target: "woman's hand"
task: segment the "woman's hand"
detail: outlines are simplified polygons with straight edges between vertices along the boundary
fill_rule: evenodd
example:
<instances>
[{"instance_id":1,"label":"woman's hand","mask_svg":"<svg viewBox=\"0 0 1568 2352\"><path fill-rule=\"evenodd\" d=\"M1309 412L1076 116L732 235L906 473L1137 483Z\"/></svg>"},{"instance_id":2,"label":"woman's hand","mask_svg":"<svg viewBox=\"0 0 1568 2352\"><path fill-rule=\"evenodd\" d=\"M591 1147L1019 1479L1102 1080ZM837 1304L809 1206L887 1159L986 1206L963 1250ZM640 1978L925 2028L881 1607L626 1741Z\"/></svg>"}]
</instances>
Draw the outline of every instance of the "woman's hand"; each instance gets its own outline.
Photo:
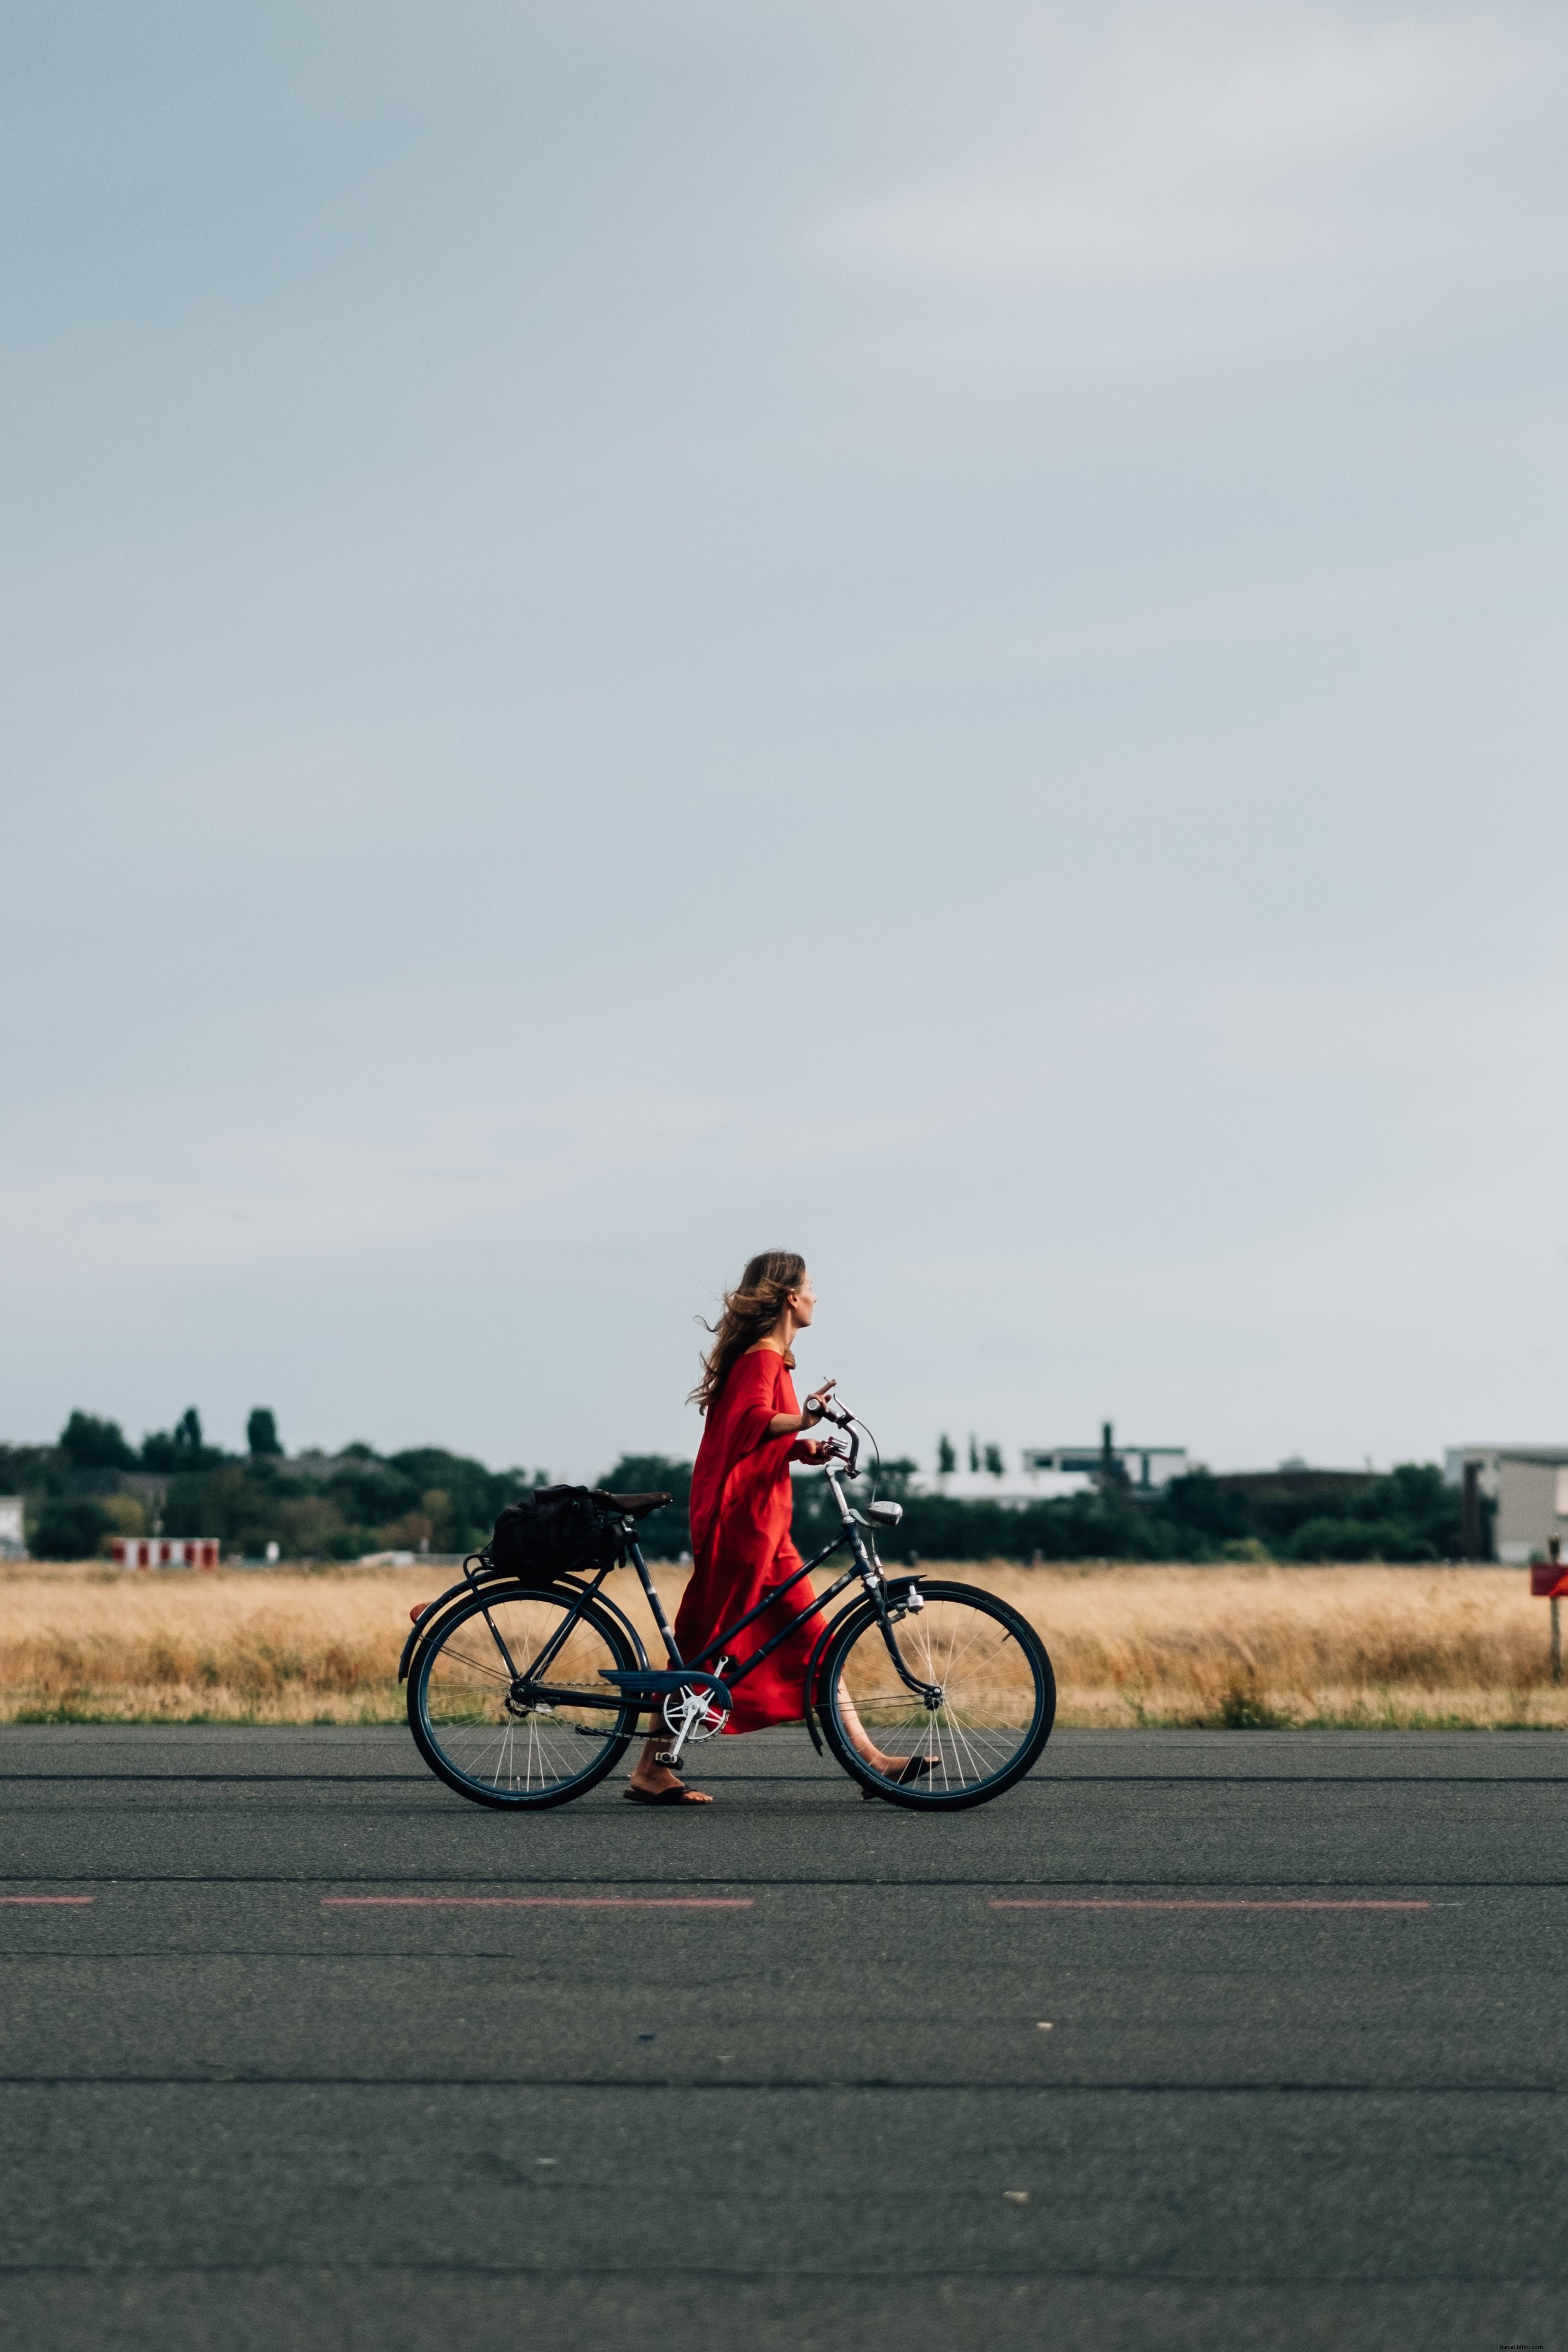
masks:
<instances>
[{"instance_id":1,"label":"woman's hand","mask_svg":"<svg viewBox=\"0 0 1568 2352\"><path fill-rule=\"evenodd\" d=\"M825 1408L837 1381L829 1379L808 1397L803 1409L795 1414L777 1414L769 1422L765 1434L771 1438L805 1432L823 1418Z\"/></svg>"},{"instance_id":2,"label":"woman's hand","mask_svg":"<svg viewBox=\"0 0 1568 2352\"><path fill-rule=\"evenodd\" d=\"M829 1442L812 1439L801 1439L792 1450L794 1458L807 1465L817 1465L835 1455L837 1449Z\"/></svg>"}]
</instances>

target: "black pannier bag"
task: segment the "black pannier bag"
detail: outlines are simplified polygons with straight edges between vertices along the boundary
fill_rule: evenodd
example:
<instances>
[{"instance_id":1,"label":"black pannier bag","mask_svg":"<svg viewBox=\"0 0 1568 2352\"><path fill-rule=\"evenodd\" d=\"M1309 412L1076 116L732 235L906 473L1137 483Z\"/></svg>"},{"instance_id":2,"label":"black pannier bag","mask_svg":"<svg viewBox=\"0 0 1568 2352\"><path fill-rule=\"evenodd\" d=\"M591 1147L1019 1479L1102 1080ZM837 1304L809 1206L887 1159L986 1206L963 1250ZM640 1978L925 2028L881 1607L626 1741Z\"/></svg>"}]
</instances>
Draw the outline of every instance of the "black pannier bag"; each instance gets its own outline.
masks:
<instances>
[{"instance_id":1,"label":"black pannier bag","mask_svg":"<svg viewBox=\"0 0 1568 2352\"><path fill-rule=\"evenodd\" d=\"M620 1532L606 1516L604 1502L582 1486L558 1486L536 1489L530 1498L507 1506L500 1513L486 1549L493 1570L499 1573L544 1579L571 1570L592 1572L617 1558Z\"/></svg>"}]
</instances>

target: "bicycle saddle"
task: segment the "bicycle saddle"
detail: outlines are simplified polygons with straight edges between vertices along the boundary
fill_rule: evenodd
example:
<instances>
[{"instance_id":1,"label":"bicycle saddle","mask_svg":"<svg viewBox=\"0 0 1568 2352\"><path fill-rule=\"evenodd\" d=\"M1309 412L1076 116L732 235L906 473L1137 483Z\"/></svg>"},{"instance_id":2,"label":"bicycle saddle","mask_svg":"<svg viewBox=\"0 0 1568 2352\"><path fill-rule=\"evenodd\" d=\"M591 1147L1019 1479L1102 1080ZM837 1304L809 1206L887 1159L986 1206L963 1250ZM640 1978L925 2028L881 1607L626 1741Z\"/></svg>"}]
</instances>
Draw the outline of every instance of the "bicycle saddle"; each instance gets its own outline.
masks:
<instances>
[{"instance_id":1,"label":"bicycle saddle","mask_svg":"<svg viewBox=\"0 0 1568 2352\"><path fill-rule=\"evenodd\" d=\"M666 1493L616 1494L595 1489L593 1500L624 1517L641 1518L671 1501L673 1496Z\"/></svg>"}]
</instances>

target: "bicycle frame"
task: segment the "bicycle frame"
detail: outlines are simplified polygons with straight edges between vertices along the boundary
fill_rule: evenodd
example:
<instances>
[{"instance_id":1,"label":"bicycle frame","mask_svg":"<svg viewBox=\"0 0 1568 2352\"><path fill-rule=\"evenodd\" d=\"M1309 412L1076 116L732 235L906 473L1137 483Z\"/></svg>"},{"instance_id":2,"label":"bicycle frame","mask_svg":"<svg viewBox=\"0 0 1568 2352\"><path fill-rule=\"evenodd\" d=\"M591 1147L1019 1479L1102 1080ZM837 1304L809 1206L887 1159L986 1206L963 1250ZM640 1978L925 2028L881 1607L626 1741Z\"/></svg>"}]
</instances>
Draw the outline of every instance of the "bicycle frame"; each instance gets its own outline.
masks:
<instances>
[{"instance_id":1,"label":"bicycle frame","mask_svg":"<svg viewBox=\"0 0 1568 2352\"><path fill-rule=\"evenodd\" d=\"M858 1577L877 1610L884 1642L896 1672L910 1690L926 1698L936 1695L932 1687L910 1675L892 1636L893 1618L882 1568L861 1531L865 1524L843 1494L840 1474L830 1461L825 1473L840 1511L841 1528L829 1542L725 1629L693 1659L683 1660L629 1518L620 1521L621 1556L634 1568L662 1638L672 1675L685 1668L731 1691L814 1615L830 1606ZM658 1712L665 1693L651 1696L553 1686L542 1679L590 1602L596 1599L631 1630L622 1612L600 1590L616 1559L603 1564L589 1582L568 1580L578 1599L541 1652L521 1674L484 1601L484 1582L465 1570L466 1586L479 1594L485 1618L515 1692L525 1692L531 1702L620 1713L631 1707L637 1713ZM849 1564L823 1595L814 1595L766 1643L731 1668L726 1659L726 1645L817 1569L847 1540L853 1552ZM842 1611L819 1641L809 1665L803 1699L806 1726L817 1746L811 1683L824 1642L843 1620ZM404 1674L407 1672L424 1627L435 1620L440 1601L425 1612L405 1644ZM900 1580L904 1594L919 1580ZM908 1604L892 1604L901 1618Z\"/></svg>"}]
</instances>

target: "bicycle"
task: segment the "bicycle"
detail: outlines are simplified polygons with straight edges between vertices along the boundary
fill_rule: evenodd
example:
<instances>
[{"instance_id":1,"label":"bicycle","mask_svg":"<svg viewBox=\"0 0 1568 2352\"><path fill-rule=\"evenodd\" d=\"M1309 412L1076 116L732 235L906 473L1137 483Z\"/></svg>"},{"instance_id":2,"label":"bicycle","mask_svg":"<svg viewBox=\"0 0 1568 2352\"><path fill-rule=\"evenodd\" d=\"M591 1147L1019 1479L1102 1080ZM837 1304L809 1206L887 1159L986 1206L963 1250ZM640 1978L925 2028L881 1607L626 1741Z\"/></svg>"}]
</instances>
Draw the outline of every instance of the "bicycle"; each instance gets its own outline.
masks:
<instances>
[{"instance_id":1,"label":"bicycle","mask_svg":"<svg viewBox=\"0 0 1568 2352\"><path fill-rule=\"evenodd\" d=\"M869 1530L900 1523L900 1504L872 1498L863 1518L843 1492L858 1476L861 1423L837 1402L825 1416L848 1437L823 1466L841 1517L833 1538L689 1661L683 1661L636 1536L636 1524L671 1497L595 1493L596 1533L587 1555L531 1582L496 1571L487 1549L465 1560L463 1580L418 1611L400 1663L413 1738L429 1769L461 1796L486 1805L526 1811L570 1801L602 1781L626 1750L644 1715L670 1736L669 1762L725 1728L737 1685L810 1616L858 1581L862 1589L826 1625L807 1664L803 1697L808 1736L870 1794L916 1811L952 1811L988 1801L1017 1784L1041 1755L1055 1720L1056 1683L1045 1643L1016 1610L976 1587L884 1571ZM847 1542L852 1559L820 1600L808 1583L806 1603L761 1647L737 1662L727 1646ZM668 1655L668 1668L651 1668L637 1628L602 1587L613 1567L634 1567ZM929 1759L923 1776L906 1783L872 1768L853 1747L841 1715L847 1699L886 1755Z\"/></svg>"}]
</instances>

